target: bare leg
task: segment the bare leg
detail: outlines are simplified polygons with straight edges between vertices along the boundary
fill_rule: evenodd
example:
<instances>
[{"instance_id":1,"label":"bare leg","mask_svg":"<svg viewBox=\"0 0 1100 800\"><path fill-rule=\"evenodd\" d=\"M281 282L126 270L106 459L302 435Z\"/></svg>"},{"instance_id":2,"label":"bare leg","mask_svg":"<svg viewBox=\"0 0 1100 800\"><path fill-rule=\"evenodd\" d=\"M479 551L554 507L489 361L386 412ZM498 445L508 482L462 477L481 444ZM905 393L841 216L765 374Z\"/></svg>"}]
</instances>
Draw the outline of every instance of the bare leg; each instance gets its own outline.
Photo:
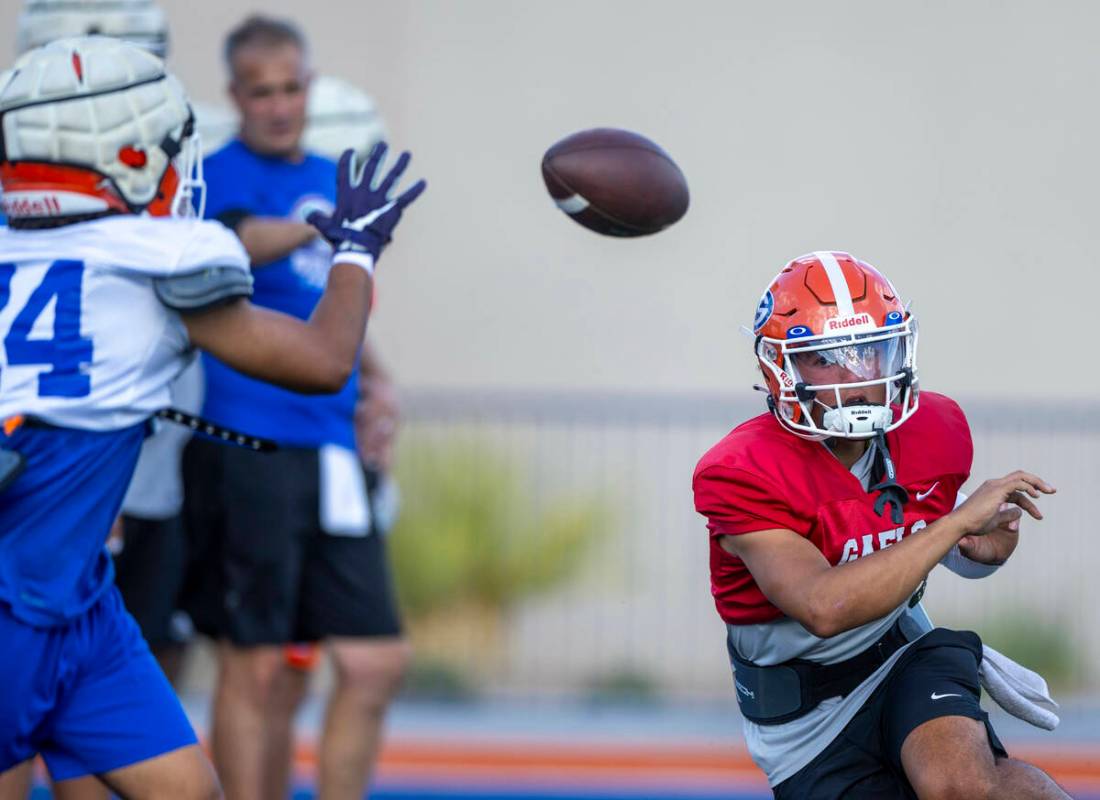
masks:
<instances>
[{"instance_id":1,"label":"bare leg","mask_svg":"<svg viewBox=\"0 0 1100 800\"><path fill-rule=\"evenodd\" d=\"M26 800L31 787L34 759L32 758L6 770L0 774L0 800Z\"/></svg>"},{"instance_id":2,"label":"bare leg","mask_svg":"<svg viewBox=\"0 0 1100 800\"><path fill-rule=\"evenodd\" d=\"M281 735L280 726L271 711L278 679L284 667L282 646L238 647L223 641L218 644L219 675L215 693L211 742L215 764L228 800L273 800L264 793L266 754L272 740Z\"/></svg>"},{"instance_id":3,"label":"bare leg","mask_svg":"<svg viewBox=\"0 0 1100 800\"><path fill-rule=\"evenodd\" d=\"M109 800L110 793L107 787L98 779L94 776L85 776L57 782L53 782L52 789L54 800Z\"/></svg>"},{"instance_id":4,"label":"bare leg","mask_svg":"<svg viewBox=\"0 0 1100 800\"><path fill-rule=\"evenodd\" d=\"M1015 759L994 757L984 725L979 721L960 716L949 716L931 720L916 728L905 740L901 753L904 770L920 800L1031 800L1066 800L1070 797L1045 773L1035 767Z\"/></svg>"},{"instance_id":5,"label":"bare leg","mask_svg":"<svg viewBox=\"0 0 1100 800\"><path fill-rule=\"evenodd\" d=\"M177 687L177 683L184 667L185 663L188 645L183 643L168 644L153 646L151 650L158 663L173 687Z\"/></svg>"},{"instance_id":6,"label":"bare leg","mask_svg":"<svg viewBox=\"0 0 1100 800\"><path fill-rule=\"evenodd\" d=\"M203 752L198 745L192 745L98 776L124 800L162 800L167 797L176 800L219 800L222 796L213 768Z\"/></svg>"},{"instance_id":7,"label":"bare leg","mask_svg":"<svg viewBox=\"0 0 1100 800\"><path fill-rule=\"evenodd\" d=\"M329 644L336 673L336 684L328 703L320 753L320 770L317 797L321 800L358 800L362 798L380 749L382 728L386 708L399 687L411 653L409 646L402 638L354 638L335 639Z\"/></svg>"},{"instance_id":8,"label":"bare leg","mask_svg":"<svg viewBox=\"0 0 1100 800\"><path fill-rule=\"evenodd\" d=\"M269 719L268 744L264 757L264 798L283 798L287 796L290 785L294 738L294 715L304 696L308 683L309 671L292 668L284 664L277 679Z\"/></svg>"},{"instance_id":9,"label":"bare leg","mask_svg":"<svg viewBox=\"0 0 1100 800\"><path fill-rule=\"evenodd\" d=\"M1071 798L1047 773L1035 766L1020 760L1009 758L999 758L996 762L999 776L998 785L1004 787L1006 794L1001 796L1008 798L1055 798L1062 800Z\"/></svg>"},{"instance_id":10,"label":"bare leg","mask_svg":"<svg viewBox=\"0 0 1100 800\"><path fill-rule=\"evenodd\" d=\"M52 794L55 800L109 800L109 789L93 775L52 783ZM32 786L34 767L34 760L30 759L0 774L0 800L25 800L29 794Z\"/></svg>"}]
</instances>

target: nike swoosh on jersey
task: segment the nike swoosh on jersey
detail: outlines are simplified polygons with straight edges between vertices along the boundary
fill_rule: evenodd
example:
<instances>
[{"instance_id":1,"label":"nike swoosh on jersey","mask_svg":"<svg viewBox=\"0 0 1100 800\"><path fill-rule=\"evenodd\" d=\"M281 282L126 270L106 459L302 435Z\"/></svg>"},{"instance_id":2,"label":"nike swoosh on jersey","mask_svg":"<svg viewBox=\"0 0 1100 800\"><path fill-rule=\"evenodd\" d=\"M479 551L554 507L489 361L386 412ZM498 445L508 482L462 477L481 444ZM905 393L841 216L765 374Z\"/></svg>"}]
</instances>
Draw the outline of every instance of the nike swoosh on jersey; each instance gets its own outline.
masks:
<instances>
[{"instance_id":1,"label":"nike swoosh on jersey","mask_svg":"<svg viewBox=\"0 0 1100 800\"><path fill-rule=\"evenodd\" d=\"M961 694L953 693L938 694L934 691L931 695L931 699L934 701L948 697L961 697Z\"/></svg>"},{"instance_id":2,"label":"nike swoosh on jersey","mask_svg":"<svg viewBox=\"0 0 1100 800\"><path fill-rule=\"evenodd\" d=\"M936 481L930 488L924 492L918 492L916 495L916 499L918 502L923 500L932 494L939 485L939 481Z\"/></svg>"}]
</instances>

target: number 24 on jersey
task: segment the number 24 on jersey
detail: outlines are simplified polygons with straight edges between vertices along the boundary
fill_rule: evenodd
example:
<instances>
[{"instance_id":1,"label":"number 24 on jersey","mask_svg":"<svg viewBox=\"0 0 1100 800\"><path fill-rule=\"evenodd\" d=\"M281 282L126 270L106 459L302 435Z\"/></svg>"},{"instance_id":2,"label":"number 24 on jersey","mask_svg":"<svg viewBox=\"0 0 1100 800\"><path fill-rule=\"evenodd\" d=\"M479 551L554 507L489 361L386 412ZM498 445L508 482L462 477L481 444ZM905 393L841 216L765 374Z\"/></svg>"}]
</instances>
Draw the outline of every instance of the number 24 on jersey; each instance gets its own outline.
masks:
<instances>
[{"instance_id":1,"label":"number 24 on jersey","mask_svg":"<svg viewBox=\"0 0 1100 800\"><path fill-rule=\"evenodd\" d=\"M59 260L53 262L46 271L42 281L29 295L11 323L10 329L3 335L2 346L6 354L5 362L8 366L41 365L47 368L38 374L38 396L75 398L87 396L91 389L89 376L83 369L93 359L93 341L80 335L84 262L75 260ZM11 300L11 283L16 268L14 264L0 262L0 313ZM54 301L53 328L51 339L31 338L32 329L51 301Z\"/></svg>"}]
</instances>

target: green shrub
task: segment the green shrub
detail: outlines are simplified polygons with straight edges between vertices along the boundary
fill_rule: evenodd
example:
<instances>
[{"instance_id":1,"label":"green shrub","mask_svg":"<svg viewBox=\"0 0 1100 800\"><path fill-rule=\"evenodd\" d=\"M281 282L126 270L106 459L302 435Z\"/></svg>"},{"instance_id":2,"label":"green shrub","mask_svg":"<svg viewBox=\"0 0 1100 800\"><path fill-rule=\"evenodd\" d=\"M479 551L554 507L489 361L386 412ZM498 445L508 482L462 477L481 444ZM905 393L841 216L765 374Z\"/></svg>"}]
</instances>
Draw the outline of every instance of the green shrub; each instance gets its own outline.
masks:
<instances>
[{"instance_id":1,"label":"green shrub","mask_svg":"<svg viewBox=\"0 0 1100 800\"><path fill-rule=\"evenodd\" d=\"M405 612L413 620L459 607L474 606L505 613L521 600L554 587L575 574L594 540L607 527L609 515L595 498L536 498L530 478L511 460L477 442L433 444L422 442L404 446L398 471L404 506L390 542L398 592Z\"/></svg>"},{"instance_id":2,"label":"green shrub","mask_svg":"<svg viewBox=\"0 0 1100 800\"><path fill-rule=\"evenodd\" d=\"M413 660L405 676L402 686L402 695L422 700L459 703L476 699L477 691L471 680L456 666L437 659L418 657Z\"/></svg>"},{"instance_id":3,"label":"green shrub","mask_svg":"<svg viewBox=\"0 0 1100 800\"><path fill-rule=\"evenodd\" d=\"M1070 635L1062 628L1025 610L1008 613L1002 613L983 623L978 630L984 642L1024 666L1041 674L1051 686L1067 686L1073 682L1077 664L1077 657Z\"/></svg>"},{"instance_id":4,"label":"green shrub","mask_svg":"<svg viewBox=\"0 0 1100 800\"><path fill-rule=\"evenodd\" d=\"M625 666L607 672L588 682L587 689L587 698L590 703L597 705L609 704L652 705L660 701L660 689L655 679L633 667Z\"/></svg>"}]
</instances>

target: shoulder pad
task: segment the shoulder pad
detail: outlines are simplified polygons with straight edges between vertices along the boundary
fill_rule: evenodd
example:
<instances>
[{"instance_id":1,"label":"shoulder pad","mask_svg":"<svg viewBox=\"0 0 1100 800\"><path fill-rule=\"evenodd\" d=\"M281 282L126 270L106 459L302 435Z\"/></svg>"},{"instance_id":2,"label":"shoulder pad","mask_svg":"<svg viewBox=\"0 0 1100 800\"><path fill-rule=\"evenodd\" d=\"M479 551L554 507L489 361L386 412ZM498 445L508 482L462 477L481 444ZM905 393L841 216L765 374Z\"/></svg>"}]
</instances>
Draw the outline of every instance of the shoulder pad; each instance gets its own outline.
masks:
<instances>
[{"instance_id":1,"label":"shoulder pad","mask_svg":"<svg viewBox=\"0 0 1100 800\"><path fill-rule=\"evenodd\" d=\"M251 274L235 267L208 267L197 272L154 278L154 287L156 294L163 304L177 311L190 312L206 310L239 298L252 296L253 279Z\"/></svg>"}]
</instances>

